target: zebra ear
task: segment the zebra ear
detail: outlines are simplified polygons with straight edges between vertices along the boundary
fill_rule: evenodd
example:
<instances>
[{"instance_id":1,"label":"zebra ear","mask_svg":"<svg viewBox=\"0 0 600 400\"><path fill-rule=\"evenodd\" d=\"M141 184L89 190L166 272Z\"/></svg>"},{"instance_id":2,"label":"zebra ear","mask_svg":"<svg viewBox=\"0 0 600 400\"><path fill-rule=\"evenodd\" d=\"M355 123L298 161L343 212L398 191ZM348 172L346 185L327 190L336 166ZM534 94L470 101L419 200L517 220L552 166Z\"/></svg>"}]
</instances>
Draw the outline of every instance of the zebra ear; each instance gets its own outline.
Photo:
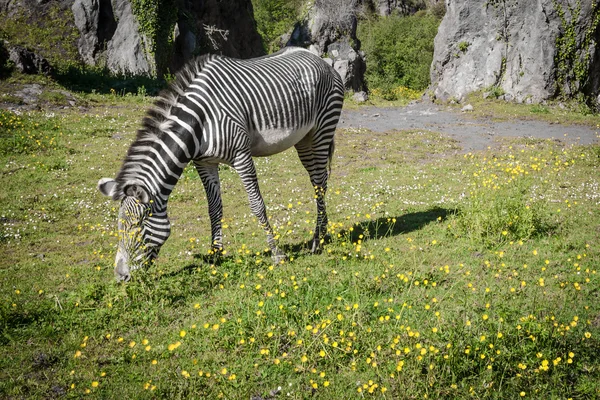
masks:
<instances>
[{"instance_id":1,"label":"zebra ear","mask_svg":"<svg viewBox=\"0 0 600 400\"><path fill-rule=\"evenodd\" d=\"M149 203L150 197L146 189L140 185L136 184L131 184L124 187L124 193L128 196L134 197L142 203L145 204Z\"/></svg>"},{"instance_id":2,"label":"zebra ear","mask_svg":"<svg viewBox=\"0 0 600 400\"><path fill-rule=\"evenodd\" d=\"M99 180L98 184L98 188L101 193L106 196L113 197L114 197L116 191L116 187L117 185L115 180L110 178L103 178Z\"/></svg>"}]
</instances>

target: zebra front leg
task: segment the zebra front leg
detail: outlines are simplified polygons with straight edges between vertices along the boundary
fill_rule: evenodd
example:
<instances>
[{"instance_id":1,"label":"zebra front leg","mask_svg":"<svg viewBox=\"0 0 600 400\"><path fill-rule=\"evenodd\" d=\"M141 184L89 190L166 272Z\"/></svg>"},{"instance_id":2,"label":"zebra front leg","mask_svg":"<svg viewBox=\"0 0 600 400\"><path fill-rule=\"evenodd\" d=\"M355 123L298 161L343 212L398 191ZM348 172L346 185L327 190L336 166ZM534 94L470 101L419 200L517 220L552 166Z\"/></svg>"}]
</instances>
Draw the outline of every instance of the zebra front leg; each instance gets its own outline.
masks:
<instances>
[{"instance_id":1,"label":"zebra front leg","mask_svg":"<svg viewBox=\"0 0 600 400\"><path fill-rule=\"evenodd\" d=\"M267 236L267 242L272 254L273 263L279 263L287 259L286 255L277 247L272 228L268 221L265 204L259 188L255 167L252 159L249 153L244 153L236 158L234 165L235 170L238 172L248 196L250 208L253 213L257 218L260 224L263 228Z\"/></svg>"},{"instance_id":2,"label":"zebra front leg","mask_svg":"<svg viewBox=\"0 0 600 400\"><path fill-rule=\"evenodd\" d=\"M204 186L207 198L209 216L211 224L211 250L212 254L221 254L223 251L222 236L222 221L223 213L220 189L220 182L218 170L218 165L210 165L194 164Z\"/></svg>"}]
</instances>

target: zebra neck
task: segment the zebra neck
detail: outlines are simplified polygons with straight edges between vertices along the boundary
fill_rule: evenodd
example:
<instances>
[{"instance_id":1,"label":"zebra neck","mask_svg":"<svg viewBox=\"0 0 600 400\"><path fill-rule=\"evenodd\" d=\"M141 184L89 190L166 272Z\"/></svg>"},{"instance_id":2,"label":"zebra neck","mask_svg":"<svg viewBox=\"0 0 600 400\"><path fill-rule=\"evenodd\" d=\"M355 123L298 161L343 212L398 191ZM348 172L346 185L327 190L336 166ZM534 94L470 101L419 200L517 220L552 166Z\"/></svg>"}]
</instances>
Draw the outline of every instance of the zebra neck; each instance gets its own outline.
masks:
<instances>
[{"instance_id":1,"label":"zebra neck","mask_svg":"<svg viewBox=\"0 0 600 400\"><path fill-rule=\"evenodd\" d=\"M117 177L117 181L123 184L134 183L144 186L149 192L151 196L161 203L165 203L182 174L184 169L195 153L195 146L189 146L182 140L182 136L170 129L165 129L159 134L147 133L139 134L137 139L131 146L120 172Z\"/></svg>"}]
</instances>

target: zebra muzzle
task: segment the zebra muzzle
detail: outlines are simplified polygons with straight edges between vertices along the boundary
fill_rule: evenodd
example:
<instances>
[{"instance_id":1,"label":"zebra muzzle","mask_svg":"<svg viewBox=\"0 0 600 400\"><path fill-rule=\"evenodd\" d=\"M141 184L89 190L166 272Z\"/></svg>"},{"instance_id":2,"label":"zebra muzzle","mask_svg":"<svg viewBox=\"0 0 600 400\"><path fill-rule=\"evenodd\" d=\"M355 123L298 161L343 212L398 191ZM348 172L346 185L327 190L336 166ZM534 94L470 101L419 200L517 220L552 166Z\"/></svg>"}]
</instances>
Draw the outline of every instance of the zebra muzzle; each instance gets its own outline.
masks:
<instances>
[{"instance_id":1,"label":"zebra muzzle","mask_svg":"<svg viewBox=\"0 0 600 400\"><path fill-rule=\"evenodd\" d=\"M123 281L128 282L131 278L129 268L123 259L124 258L119 258L116 264L115 271L115 273L117 281Z\"/></svg>"}]
</instances>

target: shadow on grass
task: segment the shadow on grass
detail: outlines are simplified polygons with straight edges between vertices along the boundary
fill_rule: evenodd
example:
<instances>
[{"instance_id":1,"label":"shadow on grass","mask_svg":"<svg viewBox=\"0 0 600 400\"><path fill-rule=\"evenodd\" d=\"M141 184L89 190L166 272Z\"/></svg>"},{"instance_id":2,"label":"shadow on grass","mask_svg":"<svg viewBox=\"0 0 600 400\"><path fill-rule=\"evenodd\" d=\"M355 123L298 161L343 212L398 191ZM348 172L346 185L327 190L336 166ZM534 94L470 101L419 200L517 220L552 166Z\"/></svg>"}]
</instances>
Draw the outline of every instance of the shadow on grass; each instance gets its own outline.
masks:
<instances>
[{"instance_id":1,"label":"shadow on grass","mask_svg":"<svg viewBox=\"0 0 600 400\"><path fill-rule=\"evenodd\" d=\"M430 223L438 220L443 221L450 215L456 212L456 210L437 207L428 210L409 213L395 217L384 217L373 220L365 220L354 224L353 229L339 232L340 235L351 242L373 240L418 231ZM193 257L198 261L163 276L174 276L182 274L190 274L201 265L211 265L220 266L226 264L235 262L235 258L230 255L220 255L198 254ZM289 244L284 244L279 247L289 256L297 259L300 257L309 256L312 245L312 239L301 243ZM328 235L325 239L325 243L331 243L332 239Z\"/></svg>"},{"instance_id":2,"label":"shadow on grass","mask_svg":"<svg viewBox=\"0 0 600 400\"><path fill-rule=\"evenodd\" d=\"M352 230L343 230L337 233L352 243L359 240L366 241L404 234L419 230L430 223L439 219L443 221L457 210L435 207L428 210L409 213L395 217L383 217L373 220L370 219L355 223ZM303 252L310 251L312 244L312 239L303 243L282 245L282 249L287 254L299 255ZM331 242L329 235L325 239L326 244Z\"/></svg>"},{"instance_id":3,"label":"shadow on grass","mask_svg":"<svg viewBox=\"0 0 600 400\"><path fill-rule=\"evenodd\" d=\"M153 78L142 76L129 76L124 74L116 75L111 73L107 70L96 68L85 68L72 66L65 70L54 72L51 77L62 86L71 91L89 93L125 95L129 93L133 94L156 95L163 89L167 87L167 82L163 79Z\"/></svg>"}]
</instances>

